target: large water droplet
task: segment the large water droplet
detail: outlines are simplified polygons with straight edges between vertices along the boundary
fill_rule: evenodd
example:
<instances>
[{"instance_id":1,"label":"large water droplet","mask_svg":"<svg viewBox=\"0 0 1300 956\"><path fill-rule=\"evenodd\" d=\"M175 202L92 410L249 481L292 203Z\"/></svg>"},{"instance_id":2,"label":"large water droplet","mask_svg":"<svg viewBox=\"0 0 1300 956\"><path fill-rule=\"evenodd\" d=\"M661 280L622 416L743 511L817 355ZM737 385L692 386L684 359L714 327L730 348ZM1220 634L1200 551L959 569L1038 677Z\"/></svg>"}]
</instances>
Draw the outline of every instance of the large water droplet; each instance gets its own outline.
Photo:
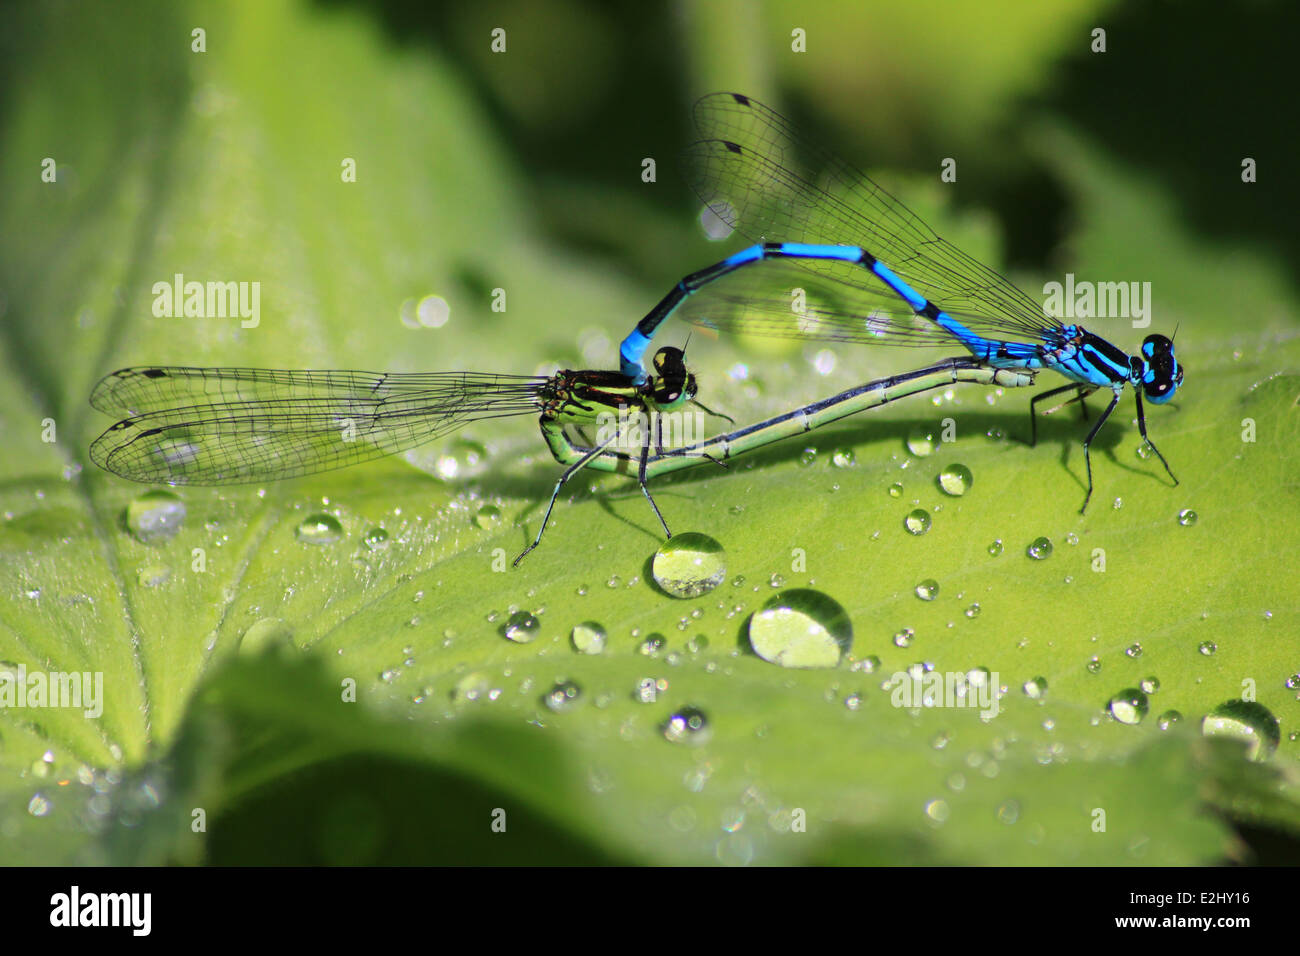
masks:
<instances>
[{"instance_id":1,"label":"large water droplet","mask_svg":"<svg viewBox=\"0 0 1300 956\"><path fill-rule=\"evenodd\" d=\"M750 644L758 655L767 661L787 667L808 668L837 666L843 654L850 650L852 642L852 627L846 612L836 601L821 592L805 589L795 589L778 593L768 600L761 609L751 617L748 627Z\"/></svg>"},{"instance_id":2,"label":"large water droplet","mask_svg":"<svg viewBox=\"0 0 1300 956\"><path fill-rule=\"evenodd\" d=\"M939 488L945 493L951 496L962 496L971 488L973 477L969 469L961 464L952 464L945 468L938 477Z\"/></svg>"},{"instance_id":3,"label":"large water droplet","mask_svg":"<svg viewBox=\"0 0 1300 956\"><path fill-rule=\"evenodd\" d=\"M127 527L140 542L150 543L164 541L174 537L180 529L186 516L186 506L179 496L169 491L153 490L138 496L127 506Z\"/></svg>"},{"instance_id":4,"label":"large water droplet","mask_svg":"<svg viewBox=\"0 0 1300 956\"><path fill-rule=\"evenodd\" d=\"M517 643L528 643L536 639L540 628L540 624L536 616L529 612L521 610L511 614L501 628L502 635Z\"/></svg>"},{"instance_id":5,"label":"large water droplet","mask_svg":"<svg viewBox=\"0 0 1300 956\"><path fill-rule=\"evenodd\" d=\"M309 516L302 521L295 530L297 540L302 543L319 546L331 545L337 542L343 535L343 528L338 519L329 514L322 513Z\"/></svg>"},{"instance_id":6,"label":"large water droplet","mask_svg":"<svg viewBox=\"0 0 1300 956\"><path fill-rule=\"evenodd\" d=\"M1224 736L1242 740L1247 746L1247 758L1256 761L1267 760L1276 749L1280 740L1280 729L1278 720L1267 708L1257 702L1234 699L1220 705L1202 720L1202 733L1206 736Z\"/></svg>"},{"instance_id":7,"label":"large water droplet","mask_svg":"<svg viewBox=\"0 0 1300 956\"><path fill-rule=\"evenodd\" d=\"M575 650L583 654L598 654L602 653L606 645L607 634L603 626L595 621L587 621L575 626L571 633L571 640Z\"/></svg>"},{"instance_id":8,"label":"large water droplet","mask_svg":"<svg viewBox=\"0 0 1300 956\"><path fill-rule=\"evenodd\" d=\"M685 532L674 536L656 551L652 563L652 574L657 584L669 595L680 598L694 598L709 592L722 583L726 574L726 552L717 540L701 533Z\"/></svg>"},{"instance_id":9,"label":"large water droplet","mask_svg":"<svg viewBox=\"0 0 1300 956\"><path fill-rule=\"evenodd\" d=\"M909 431L906 441L907 448L914 455L918 457L926 457L932 454L938 446L939 442L932 426L916 426Z\"/></svg>"},{"instance_id":10,"label":"large water droplet","mask_svg":"<svg viewBox=\"0 0 1300 956\"><path fill-rule=\"evenodd\" d=\"M1107 707L1112 716L1118 721L1125 724L1134 725L1140 723L1147 713L1149 708L1149 702L1146 693L1137 688L1127 688L1120 691L1109 700Z\"/></svg>"},{"instance_id":11,"label":"large water droplet","mask_svg":"<svg viewBox=\"0 0 1300 956\"><path fill-rule=\"evenodd\" d=\"M905 529L912 535L921 535L927 532L930 528L932 523L930 514L926 510L918 508L909 513L905 519Z\"/></svg>"}]
</instances>

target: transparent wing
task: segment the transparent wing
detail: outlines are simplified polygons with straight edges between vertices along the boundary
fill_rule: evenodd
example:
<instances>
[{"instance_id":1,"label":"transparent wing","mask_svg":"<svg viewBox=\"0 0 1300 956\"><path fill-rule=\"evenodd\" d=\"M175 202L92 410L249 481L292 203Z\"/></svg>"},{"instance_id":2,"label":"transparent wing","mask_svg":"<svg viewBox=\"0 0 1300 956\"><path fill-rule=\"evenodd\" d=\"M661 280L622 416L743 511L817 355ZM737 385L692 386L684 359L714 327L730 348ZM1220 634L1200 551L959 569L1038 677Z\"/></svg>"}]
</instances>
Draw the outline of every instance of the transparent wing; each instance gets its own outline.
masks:
<instances>
[{"instance_id":1,"label":"transparent wing","mask_svg":"<svg viewBox=\"0 0 1300 956\"><path fill-rule=\"evenodd\" d=\"M753 241L858 245L883 262L915 290L954 317L960 315L971 330L994 339L1036 337L1060 326L1044 314L1041 306L1002 275L939 237L922 219L865 175L803 137L778 113L738 93L714 93L698 100L693 115L702 140L688 147L685 164L692 187L714 214ZM866 313L889 291L866 267L847 272L826 261L800 261L801 269L828 277L861 295L860 305L845 312ZM817 170L815 180L802 168Z\"/></svg>"},{"instance_id":2,"label":"transparent wing","mask_svg":"<svg viewBox=\"0 0 1300 956\"><path fill-rule=\"evenodd\" d=\"M547 378L476 373L425 373L406 375L343 371L288 371L253 369L150 367L119 370L102 379L92 394L92 405L102 410L125 410L137 413L113 425L91 444L90 457L98 466L127 479L151 483L221 485L268 481L333 470L406 450L446 434L474 420L518 415L540 411L539 393Z\"/></svg>"}]
</instances>

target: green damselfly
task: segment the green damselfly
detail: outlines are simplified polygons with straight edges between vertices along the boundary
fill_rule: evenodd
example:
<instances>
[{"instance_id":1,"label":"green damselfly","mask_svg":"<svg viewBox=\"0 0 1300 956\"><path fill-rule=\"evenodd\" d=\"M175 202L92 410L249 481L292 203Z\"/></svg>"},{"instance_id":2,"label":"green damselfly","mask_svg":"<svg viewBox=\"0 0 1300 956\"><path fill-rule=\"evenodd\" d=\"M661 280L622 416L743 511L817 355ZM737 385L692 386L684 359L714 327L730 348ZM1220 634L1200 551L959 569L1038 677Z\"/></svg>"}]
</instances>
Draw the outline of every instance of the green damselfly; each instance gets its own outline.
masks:
<instances>
[{"instance_id":1,"label":"green damselfly","mask_svg":"<svg viewBox=\"0 0 1300 956\"><path fill-rule=\"evenodd\" d=\"M541 432L554 458L566 467L554 487L536 537L515 560L515 566L540 543L561 489L580 470L633 473L668 537L672 534L648 487L648 479L708 461L717 462L899 398L958 382L1022 386L1033 383L1033 372L987 368L972 358L951 359L919 370L867 383L767 420L695 443L665 447L660 429L661 416L696 403L697 383L680 348L664 347L654 355L654 374L639 382L617 371L563 370L547 377L465 372L403 373L235 368L133 367L110 373L94 389L90 403L100 411L130 415L108 428L90 447L91 460L104 469L132 481L173 485L219 486L266 482L330 471L408 450L446 435L473 421L538 413ZM600 426L596 441L584 445L572 439L568 429ZM623 423L637 419L636 440L630 443Z\"/></svg>"}]
</instances>

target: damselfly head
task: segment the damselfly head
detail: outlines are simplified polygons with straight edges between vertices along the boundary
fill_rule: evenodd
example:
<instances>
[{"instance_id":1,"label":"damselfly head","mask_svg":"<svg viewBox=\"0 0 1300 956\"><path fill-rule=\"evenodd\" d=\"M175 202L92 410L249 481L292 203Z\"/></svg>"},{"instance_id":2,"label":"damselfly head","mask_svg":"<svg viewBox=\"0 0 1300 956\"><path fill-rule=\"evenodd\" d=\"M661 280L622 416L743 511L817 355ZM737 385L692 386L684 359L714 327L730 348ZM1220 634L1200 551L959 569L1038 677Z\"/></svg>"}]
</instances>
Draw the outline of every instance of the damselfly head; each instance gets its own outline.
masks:
<instances>
[{"instance_id":1,"label":"damselfly head","mask_svg":"<svg viewBox=\"0 0 1300 956\"><path fill-rule=\"evenodd\" d=\"M1150 335L1144 339L1141 350L1146 365L1140 383L1147 400L1155 404L1161 404L1169 401L1183 381L1184 369L1175 359L1172 340L1162 335Z\"/></svg>"},{"instance_id":2,"label":"damselfly head","mask_svg":"<svg viewBox=\"0 0 1300 956\"><path fill-rule=\"evenodd\" d=\"M683 350L670 346L658 349L652 360L656 375L652 390L652 398L656 406L663 408L681 404L694 398L697 391L697 384L694 377L687 371Z\"/></svg>"}]
</instances>

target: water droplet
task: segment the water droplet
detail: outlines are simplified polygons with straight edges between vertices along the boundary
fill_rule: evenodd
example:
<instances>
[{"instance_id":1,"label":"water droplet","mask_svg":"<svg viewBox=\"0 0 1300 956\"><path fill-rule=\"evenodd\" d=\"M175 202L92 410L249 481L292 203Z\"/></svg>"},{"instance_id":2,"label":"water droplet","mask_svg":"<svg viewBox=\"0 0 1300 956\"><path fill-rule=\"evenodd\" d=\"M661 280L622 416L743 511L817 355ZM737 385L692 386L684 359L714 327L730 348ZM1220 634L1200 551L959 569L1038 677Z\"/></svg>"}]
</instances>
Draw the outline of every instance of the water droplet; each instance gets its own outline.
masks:
<instances>
[{"instance_id":1,"label":"water droplet","mask_svg":"<svg viewBox=\"0 0 1300 956\"><path fill-rule=\"evenodd\" d=\"M666 680L647 677L638 681L634 695L634 699L642 703L652 703L656 701L659 695L668 689L668 684Z\"/></svg>"},{"instance_id":2,"label":"water droplet","mask_svg":"<svg viewBox=\"0 0 1300 956\"><path fill-rule=\"evenodd\" d=\"M1183 719L1183 715L1178 710L1168 710L1159 715L1157 719L1157 728L1163 731L1168 730Z\"/></svg>"},{"instance_id":3,"label":"water droplet","mask_svg":"<svg viewBox=\"0 0 1300 956\"><path fill-rule=\"evenodd\" d=\"M1296 690L1300 690L1300 672L1299 672L1287 678L1285 682L1284 682L1287 689Z\"/></svg>"},{"instance_id":4,"label":"water droplet","mask_svg":"<svg viewBox=\"0 0 1300 956\"><path fill-rule=\"evenodd\" d=\"M535 615L529 612L520 610L511 614L503 624L500 630L503 636L517 643L529 643L537 638L540 628L540 623Z\"/></svg>"},{"instance_id":5,"label":"water droplet","mask_svg":"<svg viewBox=\"0 0 1300 956\"><path fill-rule=\"evenodd\" d=\"M935 436L933 426L916 426L909 431L906 441L907 448L916 457L926 457L932 454L939 445L939 441Z\"/></svg>"},{"instance_id":6,"label":"water droplet","mask_svg":"<svg viewBox=\"0 0 1300 956\"><path fill-rule=\"evenodd\" d=\"M1000 555L1004 549L1003 543L1001 539L997 539L988 545L987 551L990 555L995 557Z\"/></svg>"},{"instance_id":7,"label":"water droplet","mask_svg":"<svg viewBox=\"0 0 1300 956\"><path fill-rule=\"evenodd\" d=\"M910 647L913 642L915 632L911 627L906 627L899 630L893 637L893 643L900 648Z\"/></svg>"},{"instance_id":8,"label":"water droplet","mask_svg":"<svg viewBox=\"0 0 1300 956\"><path fill-rule=\"evenodd\" d=\"M606 581L606 586L610 589L617 589L622 585L622 581L619 575L614 574Z\"/></svg>"},{"instance_id":9,"label":"water droplet","mask_svg":"<svg viewBox=\"0 0 1300 956\"><path fill-rule=\"evenodd\" d=\"M1177 519L1179 524L1186 527L1196 525L1198 518L1197 513L1189 509L1185 509L1179 512Z\"/></svg>"},{"instance_id":10,"label":"water droplet","mask_svg":"<svg viewBox=\"0 0 1300 956\"><path fill-rule=\"evenodd\" d=\"M1032 699L1041 700L1045 698L1047 693L1047 680L1043 677L1039 676L1031 679L1025 682L1022 688L1025 695Z\"/></svg>"},{"instance_id":11,"label":"water droplet","mask_svg":"<svg viewBox=\"0 0 1300 956\"><path fill-rule=\"evenodd\" d=\"M500 509L493 505L485 505L478 510L474 519L475 523L479 528L488 529L495 527L500 523L502 517L502 513Z\"/></svg>"},{"instance_id":12,"label":"water droplet","mask_svg":"<svg viewBox=\"0 0 1300 956\"><path fill-rule=\"evenodd\" d=\"M787 667L806 668L837 666L843 654L852 647L852 626L844 609L829 596L809 589L795 589L775 594L751 617L748 627L749 641L755 652L765 660Z\"/></svg>"},{"instance_id":13,"label":"water droplet","mask_svg":"<svg viewBox=\"0 0 1300 956\"><path fill-rule=\"evenodd\" d=\"M708 740L711 733L707 717L703 711L693 707L685 707L672 714L662 727L663 736L671 742L693 745L701 744Z\"/></svg>"},{"instance_id":14,"label":"water droplet","mask_svg":"<svg viewBox=\"0 0 1300 956\"><path fill-rule=\"evenodd\" d=\"M573 708L581 696L581 689L577 683L567 680L558 682L543 696L543 704L553 712L563 712Z\"/></svg>"},{"instance_id":15,"label":"water droplet","mask_svg":"<svg viewBox=\"0 0 1300 956\"><path fill-rule=\"evenodd\" d=\"M939 488L945 493L951 496L962 496L971 488L973 477L969 469L961 464L952 464L943 470L938 477Z\"/></svg>"},{"instance_id":16,"label":"water droplet","mask_svg":"<svg viewBox=\"0 0 1300 956\"><path fill-rule=\"evenodd\" d=\"M31 816L38 817L45 817L53 810L53 804L48 797L39 792L31 797L27 806L27 811Z\"/></svg>"},{"instance_id":17,"label":"water droplet","mask_svg":"<svg viewBox=\"0 0 1300 956\"><path fill-rule=\"evenodd\" d=\"M1223 736L1241 740L1247 745L1247 757L1254 761L1263 761L1268 759L1276 749L1280 740L1280 728L1277 718L1265 707L1257 702L1234 699L1220 705L1202 720L1202 733L1206 736Z\"/></svg>"},{"instance_id":18,"label":"water droplet","mask_svg":"<svg viewBox=\"0 0 1300 956\"><path fill-rule=\"evenodd\" d=\"M295 531L296 538L301 543L319 546L332 545L343 537L343 528L338 519L328 514L320 513L309 516L299 523Z\"/></svg>"},{"instance_id":19,"label":"water droplet","mask_svg":"<svg viewBox=\"0 0 1300 956\"><path fill-rule=\"evenodd\" d=\"M638 652L645 656L657 656L663 651L667 644L666 639L661 633L652 633L645 638L638 646Z\"/></svg>"},{"instance_id":20,"label":"water droplet","mask_svg":"<svg viewBox=\"0 0 1300 956\"><path fill-rule=\"evenodd\" d=\"M972 603L965 611L965 616L972 619L978 617L981 611L981 607L979 603Z\"/></svg>"},{"instance_id":21,"label":"water droplet","mask_svg":"<svg viewBox=\"0 0 1300 956\"><path fill-rule=\"evenodd\" d=\"M238 646L239 653L243 655L256 655L271 647L291 647L293 634L292 629L282 620L275 618L263 618L252 625L246 630L240 639Z\"/></svg>"},{"instance_id":22,"label":"water droplet","mask_svg":"<svg viewBox=\"0 0 1300 956\"><path fill-rule=\"evenodd\" d=\"M774 573L770 576L768 584L772 588L782 588L785 584L785 578L780 573Z\"/></svg>"},{"instance_id":23,"label":"water droplet","mask_svg":"<svg viewBox=\"0 0 1300 956\"><path fill-rule=\"evenodd\" d=\"M1217 644L1210 640L1204 640L1198 645L1198 649L1201 654L1205 656L1211 656L1215 654L1217 650Z\"/></svg>"},{"instance_id":24,"label":"water droplet","mask_svg":"<svg viewBox=\"0 0 1300 956\"><path fill-rule=\"evenodd\" d=\"M1012 799L1004 802L997 808L996 815L998 820L1004 824L1009 825L1013 825L1018 822L1021 810L1020 804L1016 800Z\"/></svg>"},{"instance_id":25,"label":"water droplet","mask_svg":"<svg viewBox=\"0 0 1300 956\"><path fill-rule=\"evenodd\" d=\"M856 463L855 453L850 449L839 448L834 451L832 457L832 465L837 468L846 468L854 466Z\"/></svg>"},{"instance_id":26,"label":"water droplet","mask_svg":"<svg viewBox=\"0 0 1300 956\"><path fill-rule=\"evenodd\" d=\"M927 601L932 601L936 598L939 591L939 586L938 582L932 579L926 579L916 585L915 590L916 595L922 600Z\"/></svg>"},{"instance_id":27,"label":"water droplet","mask_svg":"<svg viewBox=\"0 0 1300 956\"><path fill-rule=\"evenodd\" d=\"M179 532L187 513L185 504L178 495L166 490L152 490L138 496L127 506L126 523L131 533L141 542L150 543L168 540Z\"/></svg>"},{"instance_id":28,"label":"water droplet","mask_svg":"<svg viewBox=\"0 0 1300 956\"><path fill-rule=\"evenodd\" d=\"M390 541L389 533L382 528L376 527L369 530L364 536L363 541L366 547L371 551L378 551L385 550L389 547Z\"/></svg>"},{"instance_id":29,"label":"water droplet","mask_svg":"<svg viewBox=\"0 0 1300 956\"><path fill-rule=\"evenodd\" d=\"M673 536L656 551L652 563L652 573L655 581L665 593L678 598L694 598L714 590L726 577L726 553L718 541L702 533L686 532Z\"/></svg>"},{"instance_id":30,"label":"water droplet","mask_svg":"<svg viewBox=\"0 0 1300 956\"><path fill-rule=\"evenodd\" d=\"M937 824L941 824L948 819L950 812L950 808L946 801L939 799L934 799L927 802L924 806L924 813L931 821Z\"/></svg>"},{"instance_id":31,"label":"water droplet","mask_svg":"<svg viewBox=\"0 0 1300 956\"><path fill-rule=\"evenodd\" d=\"M1127 656L1135 659L1142 656L1143 649L1140 643L1135 643L1124 650L1126 655Z\"/></svg>"},{"instance_id":32,"label":"water droplet","mask_svg":"<svg viewBox=\"0 0 1300 956\"><path fill-rule=\"evenodd\" d=\"M490 679L484 672L475 671L467 674L456 683L450 695L453 701L459 703L466 703L488 698L490 691Z\"/></svg>"},{"instance_id":33,"label":"water droplet","mask_svg":"<svg viewBox=\"0 0 1300 956\"><path fill-rule=\"evenodd\" d=\"M1158 692L1160 687L1160 682L1156 676L1149 676L1140 682L1140 686L1143 691L1148 694L1152 694Z\"/></svg>"},{"instance_id":34,"label":"water droplet","mask_svg":"<svg viewBox=\"0 0 1300 956\"><path fill-rule=\"evenodd\" d=\"M587 654L601 654L606 646L607 633L602 625L593 621L587 621L575 626L571 633L571 640L574 648L578 653Z\"/></svg>"},{"instance_id":35,"label":"water droplet","mask_svg":"<svg viewBox=\"0 0 1300 956\"><path fill-rule=\"evenodd\" d=\"M815 463L817 455L817 449L814 447L807 447L801 453L798 460L800 466L807 467Z\"/></svg>"},{"instance_id":36,"label":"water droplet","mask_svg":"<svg viewBox=\"0 0 1300 956\"><path fill-rule=\"evenodd\" d=\"M1100 672L1102 668L1102 664L1100 658L1095 655L1088 660L1086 667L1089 672L1093 674L1096 674Z\"/></svg>"},{"instance_id":37,"label":"water droplet","mask_svg":"<svg viewBox=\"0 0 1300 956\"><path fill-rule=\"evenodd\" d=\"M869 655L859 660L854 662L851 669L855 671L859 671L868 674L873 673L881 666L881 662L878 656L874 655Z\"/></svg>"},{"instance_id":38,"label":"water droplet","mask_svg":"<svg viewBox=\"0 0 1300 956\"><path fill-rule=\"evenodd\" d=\"M157 565L152 565L141 569L137 573L137 582L140 586L152 588L161 586L169 581L171 577L171 570L165 566Z\"/></svg>"},{"instance_id":39,"label":"water droplet","mask_svg":"<svg viewBox=\"0 0 1300 956\"><path fill-rule=\"evenodd\" d=\"M1042 560L1047 558L1052 554L1053 548L1052 542L1047 538L1041 536L1037 538L1028 546L1027 551L1028 556L1037 560Z\"/></svg>"},{"instance_id":40,"label":"water droplet","mask_svg":"<svg viewBox=\"0 0 1300 956\"><path fill-rule=\"evenodd\" d=\"M932 523L930 514L923 509L918 508L909 513L905 519L905 527L908 532L913 535L921 535L927 532L930 528Z\"/></svg>"},{"instance_id":41,"label":"water droplet","mask_svg":"<svg viewBox=\"0 0 1300 956\"><path fill-rule=\"evenodd\" d=\"M888 489L888 494L894 498L900 498L904 492L904 486L900 483L892 483Z\"/></svg>"},{"instance_id":42,"label":"water droplet","mask_svg":"<svg viewBox=\"0 0 1300 956\"><path fill-rule=\"evenodd\" d=\"M1118 721L1125 724L1136 725L1146 716L1149 706L1147 695L1142 690L1135 688L1127 688L1120 691L1109 699L1107 708L1113 717Z\"/></svg>"}]
</instances>

